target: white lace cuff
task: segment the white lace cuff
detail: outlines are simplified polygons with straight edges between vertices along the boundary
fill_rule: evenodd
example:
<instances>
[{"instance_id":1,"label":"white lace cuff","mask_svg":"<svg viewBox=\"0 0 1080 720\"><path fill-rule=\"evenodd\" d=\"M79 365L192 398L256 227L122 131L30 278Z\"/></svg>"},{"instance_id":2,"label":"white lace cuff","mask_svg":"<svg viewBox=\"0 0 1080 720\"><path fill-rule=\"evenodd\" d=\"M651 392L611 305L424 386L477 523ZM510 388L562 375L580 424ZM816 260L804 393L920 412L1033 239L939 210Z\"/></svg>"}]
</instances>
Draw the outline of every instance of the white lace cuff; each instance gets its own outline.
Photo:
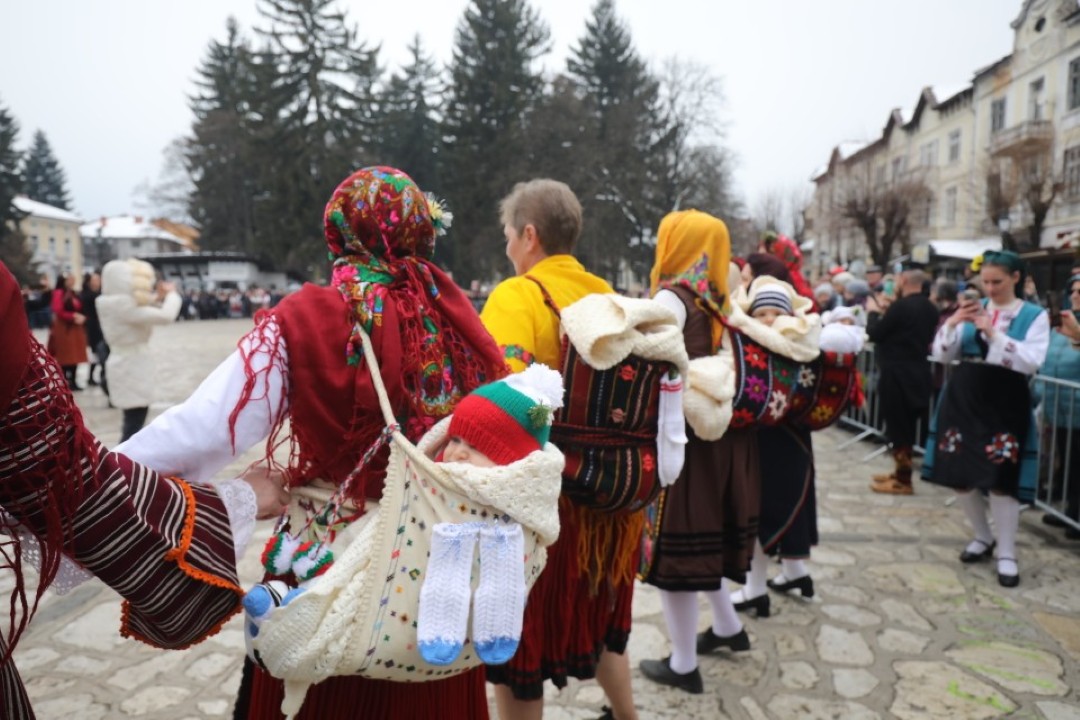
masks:
<instances>
[{"instance_id":1,"label":"white lace cuff","mask_svg":"<svg viewBox=\"0 0 1080 720\"><path fill-rule=\"evenodd\" d=\"M229 517L233 538L237 563L242 556L252 536L258 511L257 499L254 490L250 484L239 478L235 478L218 483L214 487L222 501Z\"/></svg>"}]
</instances>

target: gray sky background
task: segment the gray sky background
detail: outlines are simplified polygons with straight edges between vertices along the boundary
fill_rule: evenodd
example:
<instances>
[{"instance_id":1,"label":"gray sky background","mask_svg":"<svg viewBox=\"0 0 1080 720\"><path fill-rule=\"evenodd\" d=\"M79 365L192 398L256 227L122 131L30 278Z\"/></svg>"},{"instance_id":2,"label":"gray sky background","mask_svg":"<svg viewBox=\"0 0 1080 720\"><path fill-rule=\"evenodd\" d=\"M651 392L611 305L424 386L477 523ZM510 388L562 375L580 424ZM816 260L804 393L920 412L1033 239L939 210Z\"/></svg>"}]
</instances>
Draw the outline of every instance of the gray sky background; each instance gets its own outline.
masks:
<instances>
[{"instance_id":1,"label":"gray sky background","mask_svg":"<svg viewBox=\"0 0 1080 720\"><path fill-rule=\"evenodd\" d=\"M1013 35L1009 23L1018 15L1023 0L907 0L901 3L879 0L617 0L617 11L628 24L639 52L653 64L673 55L704 64L724 79L726 144L737 155L736 186L751 212L765 191L805 184L813 171L827 161L831 147L842 141L877 137L893 107L911 108L924 85L956 86L969 81L975 70L1011 52ZM35 129L44 130L66 172L75 211L88 218L134 211L136 185L159 177L165 145L189 130L192 117L185 101L210 39L223 39L226 17L234 14L246 31L259 21L255 0L54 0L50 2L0 0L0 102L20 121L20 144L27 146ZM340 0L364 40L382 46L381 63L392 69L405 59L407 42L418 32L430 54L444 64L450 60L455 28L467 0L416 0L394 4ZM554 50L543 62L548 71L563 70L568 49L582 36L592 0L532 0L551 28Z\"/></svg>"}]
</instances>

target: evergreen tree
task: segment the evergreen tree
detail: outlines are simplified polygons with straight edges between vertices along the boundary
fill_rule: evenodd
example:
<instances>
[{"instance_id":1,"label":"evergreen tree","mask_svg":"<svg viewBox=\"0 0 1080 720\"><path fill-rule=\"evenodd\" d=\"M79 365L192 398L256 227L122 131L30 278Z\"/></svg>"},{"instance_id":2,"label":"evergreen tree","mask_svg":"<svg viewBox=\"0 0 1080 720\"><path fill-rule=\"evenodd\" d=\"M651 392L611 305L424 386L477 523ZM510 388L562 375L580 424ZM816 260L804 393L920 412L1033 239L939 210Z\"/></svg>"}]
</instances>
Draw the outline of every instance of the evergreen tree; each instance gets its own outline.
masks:
<instances>
[{"instance_id":1,"label":"evergreen tree","mask_svg":"<svg viewBox=\"0 0 1080 720\"><path fill-rule=\"evenodd\" d=\"M16 120L5 107L0 106L0 259L8 268L20 283L31 283L35 281L35 270L30 249L27 244L26 239L17 228L18 223L26 215L15 207L14 200L22 191L21 155L16 146L19 128Z\"/></svg>"},{"instance_id":2,"label":"evergreen tree","mask_svg":"<svg viewBox=\"0 0 1080 720\"><path fill-rule=\"evenodd\" d=\"M585 219L580 255L592 269L613 279L620 259L632 259L640 276L651 261L651 237L666 208L654 198L655 188L651 181L662 171L658 161L665 136L663 115L659 102L659 85L635 50L628 28L616 15L613 0L598 0L582 37L568 59L568 71L578 86L586 112L581 151L588 159L589 175L583 179L582 200Z\"/></svg>"},{"instance_id":3,"label":"evergreen tree","mask_svg":"<svg viewBox=\"0 0 1080 720\"><path fill-rule=\"evenodd\" d=\"M377 49L370 49L357 40L356 30L347 27L345 13L334 9L335 0L261 0L258 8L267 25L256 30L267 42L262 65L263 90L270 107L282 103L276 118L264 117L261 140L273 142L272 173L267 179L266 201L258 208L258 219L271 221L274 230L289 246L279 248L278 259L290 269L317 272L316 260L322 255L323 241L317 208L321 208L335 185L354 169L373 158L377 136L377 108L375 88L380 72L377 62Z\"/></svg>"},{"instance_id":4,"label":"evergreen tree","mask_svg":"<svg viewBox=\"0 0 1080 720\"><path fill-rule=\"evenodd\" d=\"M443 129L445 162L440 177L455 218L449 244L451 268L457 281L467 287L471 280L492 278L497 269L501 275L505 268L502 234L497 221L497 203L516 183L533 175L525 142L532 112L541 98L545 84L533 65L549 48L549 30L526 0L472 0L457 28L451 70L451 81Z\"/></svg>"},{"instance_id":5,"label":"evergreen tree","mask_svg":"<svg viewBox=\"0 0 1080 720\"><path fill-rule=\"evenodd\" d=\"M32 145L25 157L23 173L24 177L24 192L31 199L66 210L69 209L70 202L66 186L65 173L55 157L44 133L40 129L34 133Z\"/></svg>"},{"instance_id":6,"label":"evergreen tree","mask_svg":"<svg viewBox=\"0 0 1080 720\"><path fill-rule=\"evenodd\" d=\"M194 187L190 200L189 214L200 228L200 245L207 250L237 250L261 254L255 240L254 204L259 178L255 162L254 141L250 114L255 81L251 51L241 36L236 20L230 17L227 22L227 34L224 42L212 41L197 72L197 93L188 100L196 118L191 136L184 144L185 161Z\"/></svg>"},{"instance_id":7,"label":"evergreen tree","mask_svg":"<svg viewBox=\"0 0 1080 720\"><path fill-rule=\"evenodd\" d=\"M397 167L407 172L422 189L434 188L438 182L439 120L443 83L434 62L425 53L418 34L409 46L410 61L400 72L392 75L381 94L380 142L381 156L380 163Z\"/></svg>"}]
</instances>

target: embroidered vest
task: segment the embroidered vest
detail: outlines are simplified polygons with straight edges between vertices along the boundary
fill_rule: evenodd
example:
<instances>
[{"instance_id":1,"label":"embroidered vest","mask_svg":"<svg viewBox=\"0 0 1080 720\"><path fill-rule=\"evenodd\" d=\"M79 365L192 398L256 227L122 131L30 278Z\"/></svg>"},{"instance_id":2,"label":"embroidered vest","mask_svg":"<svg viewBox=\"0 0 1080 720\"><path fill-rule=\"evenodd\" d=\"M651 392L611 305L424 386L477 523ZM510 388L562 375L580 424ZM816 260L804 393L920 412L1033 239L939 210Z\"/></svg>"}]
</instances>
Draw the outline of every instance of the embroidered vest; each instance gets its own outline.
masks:
<instances>
[{"instance_id":1,"label":"embroidered vest","mask_svg":"<svg viewBox=\"0 0 1080 720\"><path fill-rule=\"evenodd\" d=\"M1018 313L1011 322L1006 332L1007 336L1015 340L1024 340L1031 326L1043 309L1039 305L1024 301ZM976 340L976 329L973 323L965 322L962 328L962 356L967 357L983 357L983 353ZM989 300L983 298L982 303L984 309L988 306Z\"/></svg>"}]
</instances>

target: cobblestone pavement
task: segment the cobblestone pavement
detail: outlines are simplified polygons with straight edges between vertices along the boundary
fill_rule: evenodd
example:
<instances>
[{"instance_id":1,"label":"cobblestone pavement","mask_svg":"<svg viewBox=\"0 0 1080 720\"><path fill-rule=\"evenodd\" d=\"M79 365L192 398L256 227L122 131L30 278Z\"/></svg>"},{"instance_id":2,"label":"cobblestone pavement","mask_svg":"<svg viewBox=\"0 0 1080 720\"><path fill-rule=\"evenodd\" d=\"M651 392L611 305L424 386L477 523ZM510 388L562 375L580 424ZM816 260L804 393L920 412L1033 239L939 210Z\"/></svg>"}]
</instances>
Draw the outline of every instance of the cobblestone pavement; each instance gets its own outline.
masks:
<instances>
[{"instance_id":1,"label":"cobblestone pavement","mask_svg":"<svg viewBox=\"0 0 1080 720\"><path fill-rule=\"evenodd\" d=\"M997 586L993 564L963 566L956 557L968 538L959 510L948 506L948 493L920 483L914 497L875 496L867 489L869 474L887 469L883 458L861 462L871 446L838 447L850 434L832 429L816 434L820 542L810 565L819 595L811 601L774 597L772 618L746 620L754 649L734 656L724 652L700 660L707 693L693 696L652 684L635 672L635 693L643 720L674 718L804 719L809 718L1033 718L1080 720L1080 547L1040 524L1037 511L1024 513L1019 542L1022 583L1010 591ZM15 654L40 718L212 718L228 716L239 681L243 641L238 618L210 640L185 651L158 651L118 636L120 605L116 595L95 580L63 596L48 595ZM156 330L153 345L159 364L158 400L151 415L184 398L229 350L249 324L243 320L177 324ZM669 653L658 596L652 588L639 587L635 599L635 622L629 648L633 663ZM548 694L547 719L597 718L604 698L593 681ZM77 396L92 427L108 445L117 441L121 419L96 388ZM262 527L241 563L244 584L258 580L257 553L270 528ZM708 610L702 605L702 629L708 623Z\"/></svg>"}]
</instances>

